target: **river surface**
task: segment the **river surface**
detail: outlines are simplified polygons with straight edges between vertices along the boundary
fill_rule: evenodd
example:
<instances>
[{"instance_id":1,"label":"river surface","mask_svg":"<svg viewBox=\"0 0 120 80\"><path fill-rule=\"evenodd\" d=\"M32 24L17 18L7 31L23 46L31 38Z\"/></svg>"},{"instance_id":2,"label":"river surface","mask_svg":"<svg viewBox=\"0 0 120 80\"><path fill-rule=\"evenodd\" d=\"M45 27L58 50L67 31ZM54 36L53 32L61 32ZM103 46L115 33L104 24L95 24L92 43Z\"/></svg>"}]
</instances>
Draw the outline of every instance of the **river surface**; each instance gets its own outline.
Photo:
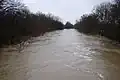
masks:
<instances>
[{"instance_id":1,"label":"river surface","mask_svg":"<svg viewBox=\"0 0 120 80\"><path fill-rule=\"evenodd\" d=\"M73 29L68 29L70 30L65 30L55 31L47 33L44 35L36 38L33 43L29 45L26 49L20 53L15 50L11 50L8 48L3 49L5 50L1 50L0 59L0 80L120 80L120 47L119 47L115 45L111 44L111 41L105 38L100 37L96 36L88 36L80 33Z\"/></svg>"}]
</instances>

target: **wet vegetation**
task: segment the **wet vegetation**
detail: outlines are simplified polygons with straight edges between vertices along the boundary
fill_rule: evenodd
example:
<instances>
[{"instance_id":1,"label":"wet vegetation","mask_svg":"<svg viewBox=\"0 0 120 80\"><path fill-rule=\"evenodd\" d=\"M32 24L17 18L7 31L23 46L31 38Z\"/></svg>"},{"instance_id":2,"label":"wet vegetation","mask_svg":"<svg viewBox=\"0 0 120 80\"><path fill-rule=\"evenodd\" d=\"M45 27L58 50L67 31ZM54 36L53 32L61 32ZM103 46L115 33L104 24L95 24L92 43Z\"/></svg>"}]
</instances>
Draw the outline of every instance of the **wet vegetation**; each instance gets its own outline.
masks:
<instances>
[{"instance_id":1,"label":"wet vegetation","mask_svg":"<svg viewBox=\"0 0 120 80\"><path fill-rule=\"evenodd\" d=\"M102 3L94 8L92 12L89 14L85 14L82 16L80 20L77 20L75 25L74 25L77 30L83 33L90 34L98 34L102 36L104 36L108 38L113 40L120 41L120 0L115 0L112 2L106 2Z\"/></svg>"},{"instance_id":2,"label":"wet vegetation","mask_svg":"<svg viewBox=\"0 0 120 80\"><path fill-rule=\"evenodd\" d=\"M63 23L62 23L60 18L56 16L54 16L51 14L44 14L40 12L34 13L30 12L30 11L24 4L17 0L0 0L0 45L6 44L4 45L6 45L22 43L24 41L26 41L32 37L35 37L40 35L48 31L56 30L59 29L63 29Z\"/></svg>"}]
</instances>

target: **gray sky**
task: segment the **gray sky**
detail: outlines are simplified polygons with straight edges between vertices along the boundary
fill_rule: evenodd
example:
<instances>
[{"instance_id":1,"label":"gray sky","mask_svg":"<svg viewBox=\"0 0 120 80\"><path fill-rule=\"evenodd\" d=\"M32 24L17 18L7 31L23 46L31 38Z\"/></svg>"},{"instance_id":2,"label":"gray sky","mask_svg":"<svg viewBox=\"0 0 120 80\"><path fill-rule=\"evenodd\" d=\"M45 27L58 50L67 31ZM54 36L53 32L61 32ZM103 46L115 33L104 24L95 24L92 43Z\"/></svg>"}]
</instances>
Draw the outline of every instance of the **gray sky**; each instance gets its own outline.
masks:
<instances>
[{"instance_id":1,"label":"gray sky","mask_svg":"<svg viewBox=\"0 0 120 80\"><path fill-rule=\"evenodd\" d=\"M23 1L29 8L32 12L36 12L39 11L45 13L51 13L62 18L64 22L66 21L70 21L71 23L75 23L75 20L81 18L79 17L85 13L90 13L94 6L103 2L109 1L111 0L23 0Z\"/></svg>"}]
</instances>

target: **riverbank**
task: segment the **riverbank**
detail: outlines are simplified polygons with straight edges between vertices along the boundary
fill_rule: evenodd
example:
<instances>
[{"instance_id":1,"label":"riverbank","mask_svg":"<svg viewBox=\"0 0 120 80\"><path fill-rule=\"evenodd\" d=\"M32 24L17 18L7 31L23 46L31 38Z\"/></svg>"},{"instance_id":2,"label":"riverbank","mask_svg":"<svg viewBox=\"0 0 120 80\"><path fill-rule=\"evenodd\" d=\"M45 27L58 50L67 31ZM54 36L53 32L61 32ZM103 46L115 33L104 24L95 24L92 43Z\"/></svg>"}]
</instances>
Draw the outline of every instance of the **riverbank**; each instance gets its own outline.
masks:
<instances>
[{"instance_id":1,"label":"riverbank","mask_svg":"<svg viewBox=\"0 0 120 80\"><path fill-rule=\"evenodd\" d=\"M105 38L112 44L120 47L120 41L115 39L113 39L109 37L102 35L98 33L93 33L95 32L91 33L87 33L83 32L78 29L76 29L77 31L84 34L89 36L93 36L103 38Z\"/></svg>"}]
</instances>

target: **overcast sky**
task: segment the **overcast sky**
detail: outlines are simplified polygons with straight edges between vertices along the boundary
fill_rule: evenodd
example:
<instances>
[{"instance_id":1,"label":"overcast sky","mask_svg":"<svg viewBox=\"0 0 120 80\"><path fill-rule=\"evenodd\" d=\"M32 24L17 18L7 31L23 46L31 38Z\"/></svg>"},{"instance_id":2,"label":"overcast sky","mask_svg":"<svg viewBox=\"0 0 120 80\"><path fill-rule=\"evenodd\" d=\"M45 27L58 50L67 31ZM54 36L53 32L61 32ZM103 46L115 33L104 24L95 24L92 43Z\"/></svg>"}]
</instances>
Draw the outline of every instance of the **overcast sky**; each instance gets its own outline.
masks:
<instances>
[{"instance_id":1,"label":"overcast sky","mask_svg":"<svg viewBox=\"0 0 120 80\"><path fill-rule=\"evenodd\" d=\"M103 2L109 1L111 0L23 0L23 1L29 8L32 12L36 12L38 11L46 13L51 13L62 18L64 22L66 21L70 21L71 23L75 23L75 20L81 18L79 17L85 13L90 13L94 6Z\"/></svg>"}]
</instances>

